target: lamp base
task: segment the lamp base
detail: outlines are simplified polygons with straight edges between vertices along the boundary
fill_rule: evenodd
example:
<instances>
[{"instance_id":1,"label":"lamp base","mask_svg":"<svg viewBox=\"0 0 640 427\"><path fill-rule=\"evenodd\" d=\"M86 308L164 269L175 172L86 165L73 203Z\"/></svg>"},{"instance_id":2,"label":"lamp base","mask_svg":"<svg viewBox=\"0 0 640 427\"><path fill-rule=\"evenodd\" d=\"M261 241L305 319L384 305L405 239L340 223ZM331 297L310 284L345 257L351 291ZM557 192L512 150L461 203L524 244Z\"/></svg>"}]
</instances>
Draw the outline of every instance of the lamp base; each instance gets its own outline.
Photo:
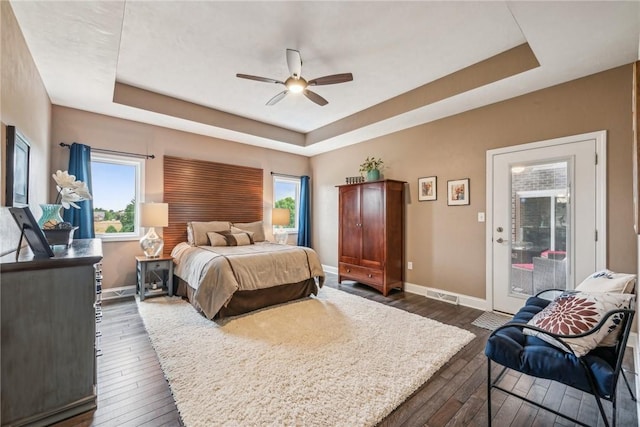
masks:
<instances>
[{"instance_id":1,"label":"lamp base","mask_svg":"<svg viewBox=\"0 0 640 427\"><path fill-rule=\"evenodd\" d=\"M146 235L140 239L140 245L144 253L147 258L158 258L164 246L164 242L162 238L159 237L155 231L154 227L150 227Z\"/></svg>"},{"instance_id":2,"label":"lamp base","mask_svg":"<svg viewBox=\"0 0 640 427\"><path fill-rule=\"evenodd\" d=\"M282 228L277 228L274 233L274 238L277 244L286 244L288 239L288 233Z\"/></svg>"}]
</instances>

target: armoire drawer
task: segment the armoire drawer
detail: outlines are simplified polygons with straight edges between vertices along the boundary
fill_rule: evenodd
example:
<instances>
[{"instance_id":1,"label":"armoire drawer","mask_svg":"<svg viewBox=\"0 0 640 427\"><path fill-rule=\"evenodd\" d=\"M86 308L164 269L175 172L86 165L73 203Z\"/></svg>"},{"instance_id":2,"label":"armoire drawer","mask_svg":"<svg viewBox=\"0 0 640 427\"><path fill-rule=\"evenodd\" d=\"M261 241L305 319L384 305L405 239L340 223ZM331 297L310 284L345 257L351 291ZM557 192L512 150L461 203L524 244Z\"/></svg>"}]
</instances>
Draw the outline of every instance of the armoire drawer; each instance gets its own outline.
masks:
<instances>
[{"instance_id":1,"label":"armoire drawer","mask_svg":"<svg viewBox=\"0 0 640 427\"><path fill-rule=\"evenodd\" d=\"M339 266L339 275L353 280L360 281L364 283L369 283L373 284L382 285L383 283L383 271L354 265L350 264L340 263Z\"/></svg>"}]
</instances>

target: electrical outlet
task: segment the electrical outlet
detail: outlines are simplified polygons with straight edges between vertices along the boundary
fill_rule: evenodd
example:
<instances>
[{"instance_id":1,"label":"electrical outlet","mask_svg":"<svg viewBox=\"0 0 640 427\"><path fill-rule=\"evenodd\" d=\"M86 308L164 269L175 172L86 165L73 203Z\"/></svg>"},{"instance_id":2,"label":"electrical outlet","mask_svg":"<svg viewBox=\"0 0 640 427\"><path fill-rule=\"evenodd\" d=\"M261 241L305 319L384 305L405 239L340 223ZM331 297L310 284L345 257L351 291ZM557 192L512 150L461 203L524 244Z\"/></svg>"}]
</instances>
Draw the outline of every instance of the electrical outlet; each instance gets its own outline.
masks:
<instances>
[{"instance_id":1,"label":"electrical outlet","mask_svg":"<svg viewBox=\"0 0 640 427\"><path fill-rule=\"evenodd\" d=\"M478 222L485 222L485 213L483 212L478 212Z\"/></svg>"},{"instance_id":2,"label":"electrical outlet","mask_svg":"<svg viewBox=\"0 0 640 427\"><path fill-rule=\"evenodd\" d=\"M407 265L408 270L412 270L413 268L413 264L412 262L408 262Z\"/></svg>"}]
</instances>

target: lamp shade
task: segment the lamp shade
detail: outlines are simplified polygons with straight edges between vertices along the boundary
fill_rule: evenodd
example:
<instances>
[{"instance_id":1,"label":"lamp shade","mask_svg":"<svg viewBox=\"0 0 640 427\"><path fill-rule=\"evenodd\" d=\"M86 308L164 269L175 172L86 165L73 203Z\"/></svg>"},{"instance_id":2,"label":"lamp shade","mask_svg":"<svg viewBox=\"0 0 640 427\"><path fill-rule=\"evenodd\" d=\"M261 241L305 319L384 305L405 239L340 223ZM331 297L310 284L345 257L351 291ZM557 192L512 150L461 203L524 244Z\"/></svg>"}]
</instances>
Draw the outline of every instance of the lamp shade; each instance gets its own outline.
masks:
<instances>
[{"instance_id":1,"label":"lamp shade","mask_svg":"<svg viewBox=\"0 0 640 427\"><path fill-rule=\"evenodd\" d=\"M274 208L272 212L272 225L283 226L289 225L290 221L290 210L285 208Z\"/></svg>"},{"instance_id":2,"label":"lamp shade","mask_svg":"<svg viewBox=\"0 0 640 427\"><path fill-rule=\"evenodd\" d=\"M168 227L168 203L140 203L141 215L141 226L146 227Z\"/></svg>"}]
</instances>

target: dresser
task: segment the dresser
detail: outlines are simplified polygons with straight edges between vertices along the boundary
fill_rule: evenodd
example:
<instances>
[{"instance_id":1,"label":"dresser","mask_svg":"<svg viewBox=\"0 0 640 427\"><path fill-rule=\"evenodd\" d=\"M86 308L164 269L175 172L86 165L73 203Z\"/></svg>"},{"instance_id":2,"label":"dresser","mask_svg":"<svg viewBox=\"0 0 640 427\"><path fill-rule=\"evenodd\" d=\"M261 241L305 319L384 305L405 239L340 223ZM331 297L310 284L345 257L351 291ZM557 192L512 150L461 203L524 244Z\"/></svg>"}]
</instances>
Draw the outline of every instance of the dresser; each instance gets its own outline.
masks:
<instances>
[{"instance_id":1,"label":"dresser","mask_svg":"<svg viewBox=\"0 0 640 427\"><path fill-rule=\"evenodd\" d=\"M405 182L392 180L382 180L369 182L339 186L339 216L338 281L351 280L370 286L382 292L386 296L392 288L403 288L404 211L404 188Z\"/></svg>"},{"instance_id":2,"label":"dresser","mask_svg":"<svg viewBox=\"0 0 640 427\"><path fill-rule=\"evenodd\" d=\"M0 286L1 316L1 424L14 426L29 425L47 425L96 408L96 322L99 318L97 295L100 278L99 265L102 258L101 239L83 239L74 241L70 246L54 246L55 257L48 259L33 259L28 248L24 248L18 262L13 253L0 259L1 279Z\"/></svg>"}]
</instances>

